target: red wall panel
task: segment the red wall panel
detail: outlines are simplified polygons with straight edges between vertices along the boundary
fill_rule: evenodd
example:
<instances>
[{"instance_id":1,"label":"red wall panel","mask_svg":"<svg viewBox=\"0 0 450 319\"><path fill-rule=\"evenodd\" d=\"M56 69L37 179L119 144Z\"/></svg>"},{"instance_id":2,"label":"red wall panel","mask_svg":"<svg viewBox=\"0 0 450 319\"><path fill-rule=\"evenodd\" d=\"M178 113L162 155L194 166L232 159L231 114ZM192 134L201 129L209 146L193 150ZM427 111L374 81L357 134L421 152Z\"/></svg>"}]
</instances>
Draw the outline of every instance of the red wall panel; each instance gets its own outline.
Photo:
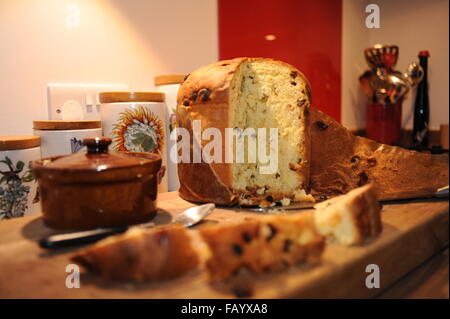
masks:
<instances>
[{"instance_id":1,"label":"red wall panel","mask_svg":"<svg viewBox=\"0 0 450 319\"><path fill-rule=\"evenodd\" d=\"M313 106L326 112L337 120L340 120L341 72L341 36L342 14L342 0L218 0L219 16L219 51L220 59L227 59L244 56L257 57L268 57L285 61L295 66L305 74L311 83L313 94ZM271 41L266 40L266 35L273 35L277 38Z\"/></svg>"}]
</instances>

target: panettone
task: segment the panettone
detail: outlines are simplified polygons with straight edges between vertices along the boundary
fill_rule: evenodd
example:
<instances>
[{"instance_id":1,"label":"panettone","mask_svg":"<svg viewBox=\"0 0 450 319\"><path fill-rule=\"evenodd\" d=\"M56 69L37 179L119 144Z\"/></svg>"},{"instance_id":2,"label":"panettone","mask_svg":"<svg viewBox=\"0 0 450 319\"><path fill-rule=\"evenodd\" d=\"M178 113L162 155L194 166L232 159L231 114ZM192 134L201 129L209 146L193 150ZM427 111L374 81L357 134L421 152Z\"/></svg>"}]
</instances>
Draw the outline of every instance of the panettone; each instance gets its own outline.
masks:
<instances>
[{"instance_id":1,"label":"panettone","mask_svg":"<svg viewBox=\"0 0 450 319\"><path fill-rule=\"evenodd\" d=\"M347 129L322 112L310 107L311 91L308 81L297 69L283 62L259 58L239 58L219 62L200 68L189 75L181 86L178 95L177 118L178 126L190 132L190 159L178 164L181 187L179 193L185 199L198 202L213 202L220 205L274 205L275 201L284 204L294 201L312 200L306 193L310 190L320 199L341 195L355 188L372 183L379 200L429 196L438 188L448 184L448 155L436 155L421 153L383 144L351 134ZM243 135L246 151L249 139L260 138L258 134L244 135L244 130L250 128L278 128L278 157L277 169L270 174L261 173L261 163L237 163L234 151L233 163L225 162L226 143L222 143L220 150L214 150L222 155L223 162L194 161L193 154L197 145L206 146L210 140L195 138L193 123L196 119L201 121L201 131L211 128L218 128L222 136L226 136L226 129L230 128L236 136L234 143ZM248 161L250 152L245 152L244 159Z\"/></svg>"},{"instance_id":2,"label":"panettone","mask_svg":"<svg viewBox=\"0 0 450 319\"><path fill-rule=\"evenodd\" d=\"M181 186L179 192L184 199L201 202L211 202L222 205L230 205L238 203L242 205L254 205L263 202L275 203L283 200L304 200L308 198L306 192L309 182L309 108L311 101L311 90L308 81L300 71L286 63L269 59L257 58L239 58L231 60L221 61L198 69L189 75L179 89L177 104L177 124L179 128L189 130L190 136L190 161L178 163L178 172ZM222 154L219 160L208 163L204 161L196 161L193 154L197 146L201 146L203 150L210 141L198 138L194 133L194 123L197 120L201 121L201 131L211 128L216 128L221 132L222 142L221 150L214 150L214 155ZM248 147L251 141L259 141L264 133L266 137L265 150L268 155L275 139L278 144L277 161L274 165L274 169L270 170L267 162ZM227 128L231 130L234 147L228 149L225 142ZM243 163L239 163L237 143L241 139L244 144ZM278 129L277 136L271 140L270 136L270 128ZM224 157L227 153L233 155L232 160ZM256 160L252 160L251 155L256 156ZM263 171L264 166L268 171Z\"/></svg>"}]
</instances>

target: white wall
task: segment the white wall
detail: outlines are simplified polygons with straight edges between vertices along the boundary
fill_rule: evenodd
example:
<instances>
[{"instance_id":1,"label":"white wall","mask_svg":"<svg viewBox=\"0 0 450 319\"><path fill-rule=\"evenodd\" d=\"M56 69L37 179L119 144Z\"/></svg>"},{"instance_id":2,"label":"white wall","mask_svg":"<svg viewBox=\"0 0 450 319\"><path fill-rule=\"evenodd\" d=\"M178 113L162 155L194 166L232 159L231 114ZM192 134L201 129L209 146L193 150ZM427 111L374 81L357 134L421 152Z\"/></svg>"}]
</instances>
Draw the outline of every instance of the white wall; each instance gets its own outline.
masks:
<instances>
[{"instance_id":1,"label":"white wall","mask_svg":"<svg viewBox=\"0 0 450 319\"><path fill-rule=\"evenodd\" d=\"M363 0L343 0L343 45L342 70L343 74L342 95L342 123L350 128L365 128L365 110L366 98L362 93L357 79L368 67L364 59L363 49L377 43L390 44L395 44L399 46L399 58L396 69L404 71L408 63L418 59L417 55L420 50L429 50L431 56L429 60L429 87L431 111L430 124L432 129L438 129L441 123L448 123L449 111L449 65L448 61L449 53L449 0L375 0L371 1ZM381 29L366 29L364 22L366 15L365 8L368 3L375 3L381 8ZM412 128L412 114L414 99L414 91L403 103L403 128Z\"/></svg>"},{"instance_id":2,"label":"white wall","mask_svg":"<svg viewBox=\"0 0 450 319\"><path fill-rule=\"evenodd\" d=\"M207 0L0 0L0 135L20 135L32 133L32 119L46 119L47 112L46 87L48 83L87 83L128 84L130 90L153 90L153 76L160 74L175 73L187 73L200 66L218 60L217 9L217 1ZM80 11L80 28L67 28L66 23L68 18L73 11L67 10L69 4L76 4Z\"/></svg>"}]
</instances>

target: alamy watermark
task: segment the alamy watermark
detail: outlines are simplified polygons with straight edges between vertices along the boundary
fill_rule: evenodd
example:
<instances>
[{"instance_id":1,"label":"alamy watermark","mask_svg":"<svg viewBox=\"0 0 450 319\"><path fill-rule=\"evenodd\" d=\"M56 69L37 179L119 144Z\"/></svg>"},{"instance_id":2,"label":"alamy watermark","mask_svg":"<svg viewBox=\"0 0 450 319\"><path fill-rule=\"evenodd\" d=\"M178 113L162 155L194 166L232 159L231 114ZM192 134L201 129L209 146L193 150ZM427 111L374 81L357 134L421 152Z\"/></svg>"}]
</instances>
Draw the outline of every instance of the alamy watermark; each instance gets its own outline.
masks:
<instances>
[{"instance_id":1,"label":"alamy watermark","mask_svg":"<svg viewBox=\"0 0 450 319\"><path fill-rule=\"evenodd\" d=\"M380 28L380 7L376 4L370 4L366 6L365 11L365 12L370 14L365 18L365 23L366 27L370 29L375 28Z\"/></svg>"},{"instance_id":2,"label":"alamy watermark","mask_svg":"<svg viewBox=\"0 0 450 319\"><path fill-rule=\"evenodd\" d=\"M380 288L380 269L378 265L376 264L370 264L366 266L365 271L365 272L370 274L366 277L365 284L368 289L379 288Z\"/></svg>"},{"instance_id":3,"label":"alamy watermark","mask_svg":"<svg viewBox=\"0 0 450 319\"><path fill-rule=\"evenodd\" d=\"M75 29L80 28L80 10L78 5L74 3L70 3L66 5L66 13L65 24L66 28L71 29Z\"/></svg>"},{"instance_id":4,"label":"alamy watermark","mask_svg":"<svg viewBox=\"0 0 450 319\"><path fill-rule=\"evenodd\" d=\"M178 127L170 133L170 140L176 141L170 150L169 158L174 163L258 163L258 166L260 174L273 174L277 172L278 168L278 128L224 128L224 137L220 128L208 127L202 131L201 120L194 120L192 123L192 137L188 129ZM191 152L191 143L192 145L192 155Z\"/></svg>"},{"instance_id":5,"label":"alamy watermark","mask_svg":"<svg viewBox=\"0 0 450 319\"><path fill-rule=\"evenodd\" d=\"M69 273L66 278L65 283L66 287L70 289L75 288L80 288L80 270L78 265L74 264L68 264L65 269L66 273Z\"/></svg>"}]
</instances>

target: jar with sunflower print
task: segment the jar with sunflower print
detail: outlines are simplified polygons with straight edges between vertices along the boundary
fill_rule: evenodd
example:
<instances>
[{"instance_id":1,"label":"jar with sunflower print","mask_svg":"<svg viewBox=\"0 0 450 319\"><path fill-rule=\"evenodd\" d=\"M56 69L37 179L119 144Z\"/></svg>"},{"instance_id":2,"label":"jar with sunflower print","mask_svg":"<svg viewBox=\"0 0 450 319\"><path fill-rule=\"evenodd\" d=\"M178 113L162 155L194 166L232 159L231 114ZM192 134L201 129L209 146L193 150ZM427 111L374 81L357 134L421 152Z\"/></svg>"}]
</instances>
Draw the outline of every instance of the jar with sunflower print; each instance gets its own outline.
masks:
<instances>
[{"instance_id":1,"label":"jar with sunflower print","mask_svg":"<svg viewBox=\"0 0 450 319\"><path fill-rule=\"evenodd\" d=\"M165 167L167 167L167 156L166 113L164 101L165 99L164 93L158 92L101 92L99 95L101 106L101 115L104 136L112 138L112 150L117 151L143 152L156 153L161 156L163 168L160 171L158 190L160 192L168 192L168 187L167 174L165 174Z\"/></svg>"}]
</instances>

